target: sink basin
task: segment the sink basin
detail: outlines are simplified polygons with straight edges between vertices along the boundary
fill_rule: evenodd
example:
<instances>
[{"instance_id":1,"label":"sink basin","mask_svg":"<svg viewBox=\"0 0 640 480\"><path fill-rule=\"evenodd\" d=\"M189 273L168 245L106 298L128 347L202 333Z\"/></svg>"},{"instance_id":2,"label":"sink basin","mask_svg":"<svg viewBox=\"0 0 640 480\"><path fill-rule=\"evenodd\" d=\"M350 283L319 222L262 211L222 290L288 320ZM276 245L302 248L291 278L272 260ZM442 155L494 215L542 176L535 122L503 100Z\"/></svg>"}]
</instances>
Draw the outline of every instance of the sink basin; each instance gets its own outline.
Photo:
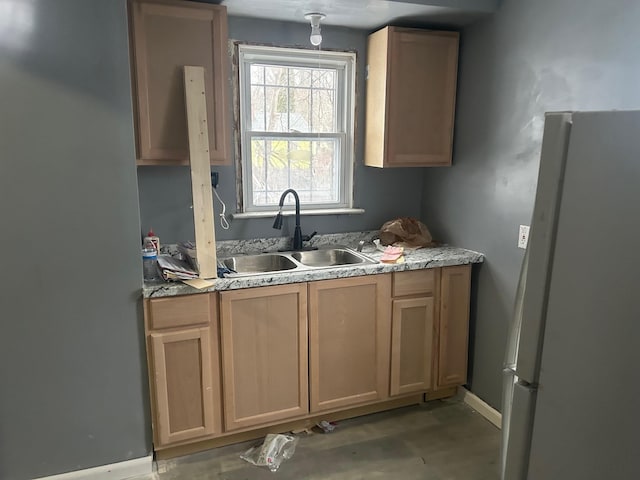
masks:
<instances>
[{"instance_id":1,"label":"sink basin","mask_svg":"<svg viewBox=\"0 0 640 480\"><path fill-rule=\"evenodd\" d=\"M303 265L311 267L323 267L360 264L376 263L363 256L353 251L342 248L336 248L332 249L327 249L311 251L305 251L295 252L290 255Z\"/></svg>"},{"instance_id":2,"label":"sink basin","mask_svg":"<svg viewBox=\"0 0 640 480\"><path fill-rule=\"evenodd\" d=\"M344 247L306 251L241 255L220 259L221 264L236 272L228 276L246 276L272 273L311 270L318 268L337 267L343 266L371 264L376 262L357 252Z\"/></svg>"},{"instance_id":3,"label":"sink basin","mask_svg":"<svg viewBox=\"0 0 640 480\"><path fill-rule=\"evenodd\" d=\"M247 274L264 273L281 271L294 269L298 266L291 259L286 256L278 254L262 254L258 255L250 255L236 256L221 260L226 267L240 274Z\"/></svg>"}]
</instances>

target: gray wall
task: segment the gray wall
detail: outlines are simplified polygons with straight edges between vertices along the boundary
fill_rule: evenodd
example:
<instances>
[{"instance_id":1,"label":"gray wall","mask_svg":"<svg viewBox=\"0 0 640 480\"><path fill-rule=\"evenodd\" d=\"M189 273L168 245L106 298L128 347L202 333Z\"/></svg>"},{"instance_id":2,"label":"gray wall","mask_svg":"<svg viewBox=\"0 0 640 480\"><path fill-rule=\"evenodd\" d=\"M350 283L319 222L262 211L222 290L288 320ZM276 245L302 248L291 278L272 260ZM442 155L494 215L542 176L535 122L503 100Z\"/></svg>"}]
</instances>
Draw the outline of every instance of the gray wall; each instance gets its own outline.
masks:
<instances>
[{"instance_id":1,"label":"gray wall","mask_svg":"<svg viewBox=\"0 0 640 480\"><path fill-rule=\"evenodd\" d=\"M323 48L356 50L358 55L357 84L356 161L354 183L354 206L365 209L367 213L360 215L344 215L310 216L302 218L303 233L309 233L316 230L320 233L327 233L377 229L386 221L398 216L419 216L422 191L422 177L420 171L408 169L396 169L382 170L363 166L364 120L364 68L367 31L323 26ZM147 229L152 226L163 243L193 239L193 214L191 208L191 187L188 167L138 167L142 228ZM305 24L281 22L235 17L229 17L229 38L236 40L282 46L309 46L310 27ZM236 239L290 235L293 228L293 219L287 217L282 233L272 229L273 219L235 219L228 232L216 227L217 239ZM236 181L235 166L213 168L220 173L219 193L227 205L227 212L236 212ZM221 209L217 200L214 207L217 214Z\"/></svg>"},{"instance_id":2,"label":"gray wall","mask_svg":"<svg viewBox=\"0 0 640 480\"><path fill-rule=\"evenodd\" d=\"M501 366L523 251L516 248L518 224L529 224L534 201L544 111L630 109L640 107L640 58L637 53L640 42L640 3L635 0L604 2L597 0L504 0L494 17L463 30L461 53L453 168L425 171L422 218L436 235L452 243L485 252L487 257L476 278L477 298L473 316L471 344L471 390L496 408L501 406ZM609 192L593 192L600 196Z\"/></svg>"},{"instance_id":3,"label":"gray wall","mask_svg":"<svg viewBox=\"0 0 640 480\"><path fill-rule=\"evenodd\" d=\"M139 226L128 56L125 0L112 1L92 0L20 1L7 4L20 15L1 19L0 38L0 249L3 253L0 292L0 478L8 480L27 479L145 456L151 451L141 314L138 308L141 284Z\"/></svg>"}]
</instances>

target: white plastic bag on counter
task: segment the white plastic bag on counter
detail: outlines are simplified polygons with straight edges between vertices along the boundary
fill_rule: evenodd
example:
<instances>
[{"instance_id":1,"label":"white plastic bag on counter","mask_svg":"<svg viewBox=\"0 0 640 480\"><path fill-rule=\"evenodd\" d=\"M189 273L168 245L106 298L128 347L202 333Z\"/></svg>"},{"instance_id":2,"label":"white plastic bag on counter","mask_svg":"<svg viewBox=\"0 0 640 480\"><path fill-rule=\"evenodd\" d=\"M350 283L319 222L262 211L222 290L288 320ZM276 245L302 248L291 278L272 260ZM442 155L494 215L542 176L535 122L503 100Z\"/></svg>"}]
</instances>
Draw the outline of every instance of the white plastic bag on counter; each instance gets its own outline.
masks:
<instances>
[{"instance_id":1,"label":"white plastic bag on counter","mask_svg":"<svg viewBox=\"0 0 640 480\"><path fill-rule=\"evenodd\" d=\"M267 434L262 445L253 446L240 456L240 458L256 466L267 466L271 472L276 472L283 461L289 459L293 456L298 441L297 437L291 435L277 434Z\"/></svg>"}]
</instances>

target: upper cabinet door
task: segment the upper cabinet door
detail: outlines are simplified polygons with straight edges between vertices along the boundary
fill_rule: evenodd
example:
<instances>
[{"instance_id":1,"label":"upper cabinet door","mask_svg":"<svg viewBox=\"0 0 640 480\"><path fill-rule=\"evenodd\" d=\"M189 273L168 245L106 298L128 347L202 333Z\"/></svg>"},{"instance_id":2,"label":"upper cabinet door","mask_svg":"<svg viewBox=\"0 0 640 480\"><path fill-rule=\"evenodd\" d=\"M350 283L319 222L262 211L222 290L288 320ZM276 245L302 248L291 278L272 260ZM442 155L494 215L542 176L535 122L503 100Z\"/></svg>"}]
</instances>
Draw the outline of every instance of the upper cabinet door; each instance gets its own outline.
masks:
<instances>
[{"instance_id":1,"label":"upper cabinet door","mask_svg":"<svg viewBox=\"0 0 640 480\"><path fill-rule=\"evenodd\" d=\"M369 36L368 46L368 71L366 101L366 133L365 164L376 167L447 166L451 164L456 89L459 33L455 32L423 30L387 27Z\"/></svg>"},{"instance_id":2,"label":"upper cabinet door","mask_svg":"<svg viewBox=\"0 0 640 480\"><path fill-rule=\"evenodd\" d=\"M189 163L188 140L183 72L183 66L202 66L205 70L205 91L207 106L211 164L229 164L230 143L228 121L228 88L227 19L225 7L200 3L169 1L154 1L134 0L131 4L132 45L138 165L176 165Z\"/></svg>"}]
</instances>

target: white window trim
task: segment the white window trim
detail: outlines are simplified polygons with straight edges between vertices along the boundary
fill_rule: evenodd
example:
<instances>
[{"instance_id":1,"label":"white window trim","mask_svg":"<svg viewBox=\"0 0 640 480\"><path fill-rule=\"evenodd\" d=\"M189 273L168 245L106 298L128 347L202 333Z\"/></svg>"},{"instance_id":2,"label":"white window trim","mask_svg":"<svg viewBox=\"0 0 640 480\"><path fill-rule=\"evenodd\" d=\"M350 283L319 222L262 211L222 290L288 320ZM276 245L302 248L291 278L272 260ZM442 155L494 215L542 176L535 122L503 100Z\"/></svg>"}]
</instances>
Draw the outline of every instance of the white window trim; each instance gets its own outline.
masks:
<instances>
[{"instance_id":1,"label":"white window trim","mask_svg":"<svg viewBox=\"0 0 640 480\"><path fill-rule=\"evenodd\" d=\"M279 133L267 132L247 132L244 127L250 123L250 109L245 103L251 98L249 77L250 69L244 67L252 62L263 61L270 64L280 64L289 66L338 68L341 72L338 79L342 84L342 88L336 89L339 96L337 103L342 113L339 117L338 133L334 134L302 133L287 133L286 136L310 139L327 138L339 138L341 160L340 187L341 202L332 204L321 203L300 205L302 214L345 214L362 213L362 210L353 208L354 193L353 188L355 149L356 53L349 52L322 51L322 58L314 54L315 50L238 44L239 85L240 153L238 160L241 176L242 188L237 191L242 197L237 204L243 209L233 218L254 218L274 214L277 210L277 206L254 206L252 199L251 170L250 161L244 161L245 152L250 152L250 140L252 136L266 136L283 137ZM294 209L293 205L285 205L284 210Z\"/></svg>"}]
</instances>

